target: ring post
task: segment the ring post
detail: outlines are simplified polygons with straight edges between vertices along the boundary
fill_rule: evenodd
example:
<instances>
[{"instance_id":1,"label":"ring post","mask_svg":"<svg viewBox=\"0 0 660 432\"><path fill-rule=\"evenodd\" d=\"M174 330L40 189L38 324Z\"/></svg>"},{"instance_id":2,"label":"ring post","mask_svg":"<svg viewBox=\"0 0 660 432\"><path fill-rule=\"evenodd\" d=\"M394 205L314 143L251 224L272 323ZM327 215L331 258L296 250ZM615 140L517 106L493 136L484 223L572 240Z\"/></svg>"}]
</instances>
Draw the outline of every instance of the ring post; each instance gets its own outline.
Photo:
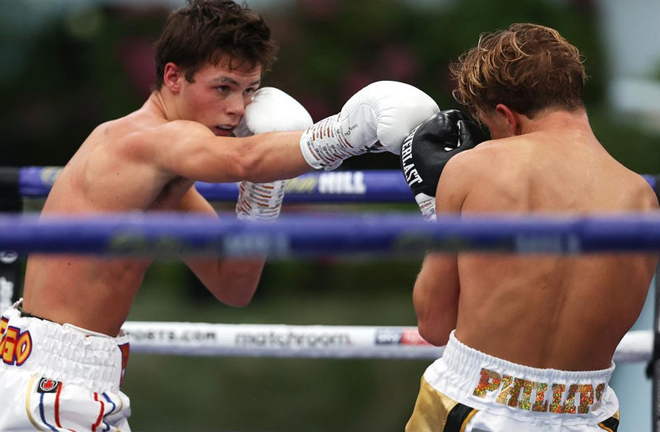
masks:
<instances>
[{"instance_id":1,"label":"ring post","mask_svg":"<svg viewBox=\"0 0 660 432\"><path fill-rule=\"evenodd\" d=\"M653 337L653 348L652 357L647 370L647 374L652 380L652 428L653 432L660 432L660 264L656 269L654 288L655 288L655 297Z\"/></svg>"},{"instance_id":2,"label":"ring post","mask_svg":"<svg viewBox=\"0 0 660 432\"><path fill-rule=\"evenodd\" d=\"M653 432L660 432L660 265L656 268L656 272L654 280L655 298L653 330L653 347L652 358L647 369L647 374L652 380L652 428ZM660 176L647 176L645 177L656 193L656 197L660 200L660 183L659 185Z\"/></svg>"},{"instance_id":3,"label":"ring post","mask_svg":"<svg viewBox=\"0 0 660 432\"><path fill-rule=\"evenodd\" d=\"M21 267L20 261L17 253L12 250L0 250L0 314L17 300L20 283ZM19 188L19 168L0 167L0 213L18 213L22 211L22 199Z\"/></svg>"}]
</instances>

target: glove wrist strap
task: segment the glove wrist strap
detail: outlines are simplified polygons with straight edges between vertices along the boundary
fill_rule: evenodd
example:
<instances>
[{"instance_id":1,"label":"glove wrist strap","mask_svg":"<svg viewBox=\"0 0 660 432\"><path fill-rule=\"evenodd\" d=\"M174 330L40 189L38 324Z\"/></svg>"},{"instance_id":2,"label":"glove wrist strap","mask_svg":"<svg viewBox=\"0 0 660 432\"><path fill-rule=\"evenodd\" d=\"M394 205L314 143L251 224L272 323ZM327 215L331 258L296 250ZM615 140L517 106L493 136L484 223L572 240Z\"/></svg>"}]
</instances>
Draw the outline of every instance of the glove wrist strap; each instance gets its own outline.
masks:
<instances>
[{"instance_id":1,"label":"glove wrist strap","mask_svg":"<svg viewBox=\"0 0 660 432\"><path fill-rule=\"evenodd\" d=\"M303 133L300 142L302 153L307 163L315 169L323 168L327 170L331 170L337 168L343 161L354 155L349 151L350 145L343 136L339 114L321 120L310 127Z\"/></svg>"},{"instance_id":2,"label":"glove wrist strap","mask_svg":"<svg viewBox=\"0 0 660 432\"><path fill-rule=\"evenodd\" d=\"M430 196L423 193L420 193L415 196L415 199L422 213L423 219L428 222L432 221L433 222L437 221L436 210L436 201L435 197Z\"/></svg>"},{"instance_id":3,"label":"glove wrist strap","mask_svg":"<svg viewBox=\"0 0 660 432\"><path fill-rule=\"evenodd\" d=\"M266 183L255 183L244 181L239 184L239 197L236 206L236 212L238 220L260 221L264 222L273 221L279 216L285 192L285 180Z\"/></svg>"}]
</instances>

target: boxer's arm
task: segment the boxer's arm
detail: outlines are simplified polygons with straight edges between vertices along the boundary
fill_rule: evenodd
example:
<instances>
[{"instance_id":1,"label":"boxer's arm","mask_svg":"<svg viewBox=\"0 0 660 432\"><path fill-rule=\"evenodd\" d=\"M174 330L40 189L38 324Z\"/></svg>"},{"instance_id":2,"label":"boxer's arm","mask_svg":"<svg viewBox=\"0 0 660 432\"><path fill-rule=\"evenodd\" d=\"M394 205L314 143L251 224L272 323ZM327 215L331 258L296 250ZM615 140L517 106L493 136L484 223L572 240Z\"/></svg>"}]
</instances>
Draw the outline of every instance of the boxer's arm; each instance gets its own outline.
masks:
<instances>
[{"instance_id":1,"label":"boxer's arm","mask_svg":"<svg viewBox=\"0 0 660 432\"><path fill-rule=\"evenodd\" d=\"M453 253L428 253L424 260L421 270L416 280L413 292L413 302L417 316L420 335L430 343L439 346L446 345L450 332L456 328L460 290L460 284L457 254ZM461 208L469 190L470 178L470 171L464 162L468 153L454 156L446 165L441 175L436 192L436 211L439 218L445 215L454 215L461 212Z\"/></svg>"},{"instance_id":2,"label":"boxer's arm","mask_svg":"<svg viewBox=\"0 0 660 432\"><path fill-rule=\"evenodd\" d=\"M266 182L295 177L312 169L302 156L299 143L303 131L266 133L242 138L216 136L207 128L199 123L187 121L172 121L152 131L145 132L143 161L152 163L172 175L195 180L215 183L236 182L244 180L256 182Z\"/></svg>"},{"instance_id":3,"label":"boxer's arm","mask_svg":"<svg viewBox=\"0 0 660 432\"><path fill-rule=\"evenodd\" d=\"M413 292L413 303L417 317L419 334L428 342L437 346L442 346L447 343L450 332L456 327L459 295L460 291L456 254L448 254L428 253L425 258L420 272L417 277Z\"/></svg>"},{"instance_id":4,"label":"boxer's arm","mask_svg":"<svg viewBox=\"0 0 660 432\"><path fill-rule=\"evenodd\" d=\"M239 307L246 306L251 300L257 288L264 265L266 259L221 259L213 258L205 259L184 257L183 260L209 291L220 301L229 305ZM213 217L217 217L217 213L210 203L199 194L196 189L191 188L181 201L178 210L189 212L207 214Z\"/></svg>"},{"instance_id":5,"label":"boxer's arm","mask_svg":"<svg viewBox=\"0 0 660 432\"><path fill-rule=\"evenodd\" d=\"M211 182L232 182L244 180L260 183L295 177L312 169L333 169L339 166L344 159L362 154L387 150L399 154L403 140L413 128L438 110L437 104L427 95L417 88L403 83L384 81L371 84L360 90L345 103L340 113L320 121L303 131L262 133L243 138L231 138L215 137L211 131L203 125L186 121L173 121L142 133L148 136L144 160L180 177Z\"/></svg>"},{"instance_id":6,"label":"boxer's arm","mask_svg":"<svg viewBox=\"0 0 660 432\"><path fill-rule=\"evenodd\" d=\"M286 93L276 88L266 87L256 92L252 102L247 108L241 123L233 132L241 138L267 132L305 129L313 124L312 118L302 105ZM265 259L232 260L188 260L188 265L216 297L223 302L236 306L246 305L251 299L257 287ZM257 183L242 181L239 186L239 196L236 207L236 212L239 219L253 221L272 221L278 217L284 193L284 180L266 183ZM215 214L214 209L192 188L180 203L186 211L201 211Z\"/></svg>"}]
</instances>

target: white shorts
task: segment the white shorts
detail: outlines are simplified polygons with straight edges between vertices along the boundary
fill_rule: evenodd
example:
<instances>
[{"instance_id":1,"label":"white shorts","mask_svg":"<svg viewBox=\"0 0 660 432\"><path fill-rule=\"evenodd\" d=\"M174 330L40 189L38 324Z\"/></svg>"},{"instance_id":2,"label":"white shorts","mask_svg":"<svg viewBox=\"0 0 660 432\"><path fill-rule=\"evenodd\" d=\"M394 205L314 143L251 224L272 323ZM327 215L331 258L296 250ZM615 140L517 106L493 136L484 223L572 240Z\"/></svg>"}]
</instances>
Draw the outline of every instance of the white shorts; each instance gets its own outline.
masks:
<instances>
[{"instance_id":1,"label":"white shorts","mask_svg":"<svg viewBox=\"0 0 660 432\"><path fill-rule=\"evenodd\" d=\"M38 318L22 316L18 309L19 301L6 311L0 319L0 413L0 431L56 431L129 432L128 418L130 414L130 403L128 397L121 392L119 388L128 357L128 337L122 334L115 338L89 332L70 325L62 325Z\"/></svg>"},{"instance_id":2,"label":"white shorts","mask_svg":"<svg viewBox=\"0 0 660 432\"><path fill-rule=\"evenodd\" d=\"M434 362L424 373L420 391L413 413L406 427L406 432L563 432L606 431L615 432L618 426L618 399L608 384L614 369L614 364L606 370L574 372L526 367L484 354L461 343L452 332L442 357Z\"/></svg>"}]
</instances>

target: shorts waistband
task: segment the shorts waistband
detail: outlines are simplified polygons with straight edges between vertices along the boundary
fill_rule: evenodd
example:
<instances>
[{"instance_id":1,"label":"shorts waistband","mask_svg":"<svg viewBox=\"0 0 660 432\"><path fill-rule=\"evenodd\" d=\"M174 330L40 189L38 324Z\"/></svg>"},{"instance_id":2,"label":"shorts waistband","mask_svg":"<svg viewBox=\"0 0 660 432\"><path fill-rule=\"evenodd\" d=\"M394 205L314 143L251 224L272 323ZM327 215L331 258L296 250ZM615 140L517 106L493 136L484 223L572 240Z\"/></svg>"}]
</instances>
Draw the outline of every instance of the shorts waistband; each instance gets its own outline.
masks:
<instances>
[{"instance_id":1,"label":"shorts waistband","mask_svg":"<svg viewBox=\"0 0 660 432\"><path fill-rule=\"evenodd\" d=\"M128 338L123 332L117 337L97 336L71 325L63 325L35 317L23 316L19 310L20 300L4 312L0 321L1 355L0 368L14 367L23 372L34 374L54 380L80 385L96 391L115 391L119 389L128 354Z\"/></svg>"},{"instance_id":2,"label":"shorts waistband","mask_svg":"<svg viewBox=\"0 0 660 432\"><path fill-rule=\"evenodd\" d=\"M37 316L25 311L22 307L22 302L18 302L16 305L16 309L17 309L21 317L35 318L40 319L46 321L51 321L44 318Z\"/></svg>"},{"instance_id":3,"label":"shorts waistband","mask_svg":"<svg viewBox=\"0 0 660 432\"><path fill-rule=\"evenodd\" d=\"M618 401L608 384L615 367L613 363L609 369L589 371L569 371L535 368L521 365L485 354L460 342L453 331L442 357L427 369L424 376L431 386L449 397L474 408L500 412L512 416L544 418L552 422L552 418L565 422L573 418L598 418L602 421L615 413L618 408Z\"/></svg>"},{"instance_id":4,"label":"shorts waistband","mask_svg":"<svg viewBox=\"0 0 660 432\"><path fill-rule=\"evenodd\" d=\"M467 376L481 373L483 367L512 374L518 377L522 377L534 381L549 381L553 383L575 383L583 381L590 381L609 382L615 367L613 363L609 369L589 371L568 371L546 368L535 368L521 365L486 354L470 347L459 341L452 332L449 342L443 352L443 358L448 367L458 374Z\"/></svg>"}]
</instances>

